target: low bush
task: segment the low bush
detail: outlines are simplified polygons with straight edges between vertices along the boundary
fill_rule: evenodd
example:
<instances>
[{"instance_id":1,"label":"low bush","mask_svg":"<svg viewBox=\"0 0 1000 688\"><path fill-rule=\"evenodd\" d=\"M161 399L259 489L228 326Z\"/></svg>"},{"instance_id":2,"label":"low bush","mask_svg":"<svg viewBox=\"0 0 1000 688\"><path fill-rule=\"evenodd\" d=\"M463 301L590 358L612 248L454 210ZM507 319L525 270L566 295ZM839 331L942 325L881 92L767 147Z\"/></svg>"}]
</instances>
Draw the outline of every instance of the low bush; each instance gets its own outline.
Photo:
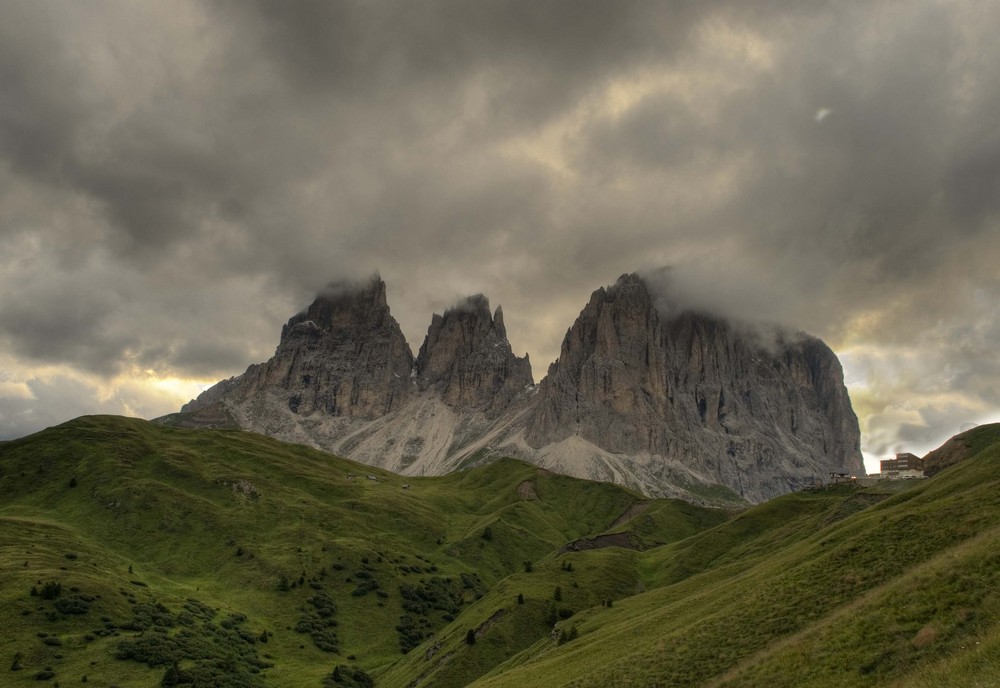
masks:
<instances>
[{"instance_id":1,"label":"low bush","mask_svg":"<svg viewBox=\"0 0 1000 688\"><path fill-rule=\"evenodd\" d=\"M364 671L356 667L352 667L344 665L338 665L330 675L323 679L323 687L328 688L374 688L375 684L373 679Z\"/></svg>"}]
</instances>

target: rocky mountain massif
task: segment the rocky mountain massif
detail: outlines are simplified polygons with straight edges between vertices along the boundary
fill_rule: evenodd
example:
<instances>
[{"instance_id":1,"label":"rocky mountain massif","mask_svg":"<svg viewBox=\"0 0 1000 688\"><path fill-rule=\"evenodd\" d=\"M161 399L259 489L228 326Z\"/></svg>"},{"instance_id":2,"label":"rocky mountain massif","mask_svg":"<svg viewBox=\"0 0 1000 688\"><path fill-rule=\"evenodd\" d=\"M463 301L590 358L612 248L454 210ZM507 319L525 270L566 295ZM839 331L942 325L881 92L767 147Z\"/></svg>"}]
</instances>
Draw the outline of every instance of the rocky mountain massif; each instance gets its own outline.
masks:
<instances>
[{"instance_id":1,"label":"rocky mountain massif","mask_svg":"<svg viewBox=\"0 0 1000 688\"><path fill-rule=\"evenodd\" d=\"M863 474L858 428L836 356L822 341L808 336L761 332L658 302L644 279L632 273L595 292L563 340L560 356L539 386L534 385L529 360L513 355L499 307L492 315L487 297L475 295L434 318L415 360L387 305L385 284L378 276L359 286L333 285L285 325L275 355L266 363L250 366L243 375L218 383L165 422L193 425L216 424L225 418L245 429L315 446L399 473L435 475L505 456L522 458L563 474L624 484L651 496L679 496L694 502L762 501L825 477L833 466Z\"/></svg>"}]
</instances>

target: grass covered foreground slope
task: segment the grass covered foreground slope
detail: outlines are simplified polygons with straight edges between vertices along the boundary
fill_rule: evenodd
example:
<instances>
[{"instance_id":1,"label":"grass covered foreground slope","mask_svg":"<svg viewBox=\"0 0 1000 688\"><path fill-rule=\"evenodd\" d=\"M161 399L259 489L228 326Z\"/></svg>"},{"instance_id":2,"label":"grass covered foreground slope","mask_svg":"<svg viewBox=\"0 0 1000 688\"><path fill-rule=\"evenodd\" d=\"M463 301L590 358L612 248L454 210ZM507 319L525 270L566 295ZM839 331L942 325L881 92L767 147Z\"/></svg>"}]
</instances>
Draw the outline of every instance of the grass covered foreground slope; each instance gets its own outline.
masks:
<instances>
[{"instance_id":1,"label":"grass covered foreground slope","mask_svg":"<svg viewBox=\"0 0 1000 688\"><path fill-rule=\"evenodd\" d=\"M441 678L462 686L551 632L546 576L567 575L553 564L564 546L583 548L608 544L598 537L607 530L628 547L577 551L576 588L566 581L566 600L577 610L636 593L640 584L635 566L638 549L678 540L728 519L727 514L668 500L647 501L620 487L557 476L520 462L506 461L438 478L404 478L302 447L239 431L183 430L119 417L85 417L0 446L0 653L0 685L39 685L39 681L127 686L166 685L275 686L363 685L371 672L383 684L398 661L463 632L497 596L509 597L519 575L534 575L524 608L540 607L537 620L514 626L496 619L477 631L494 639L507 632L511 639L485 654L464 653ZM630 532L626 517L634 515L638 528Z\"/></svg>"},{"instance_id":2,"label":"grass covered foreground slope","mask_svg":"<svg viewBox=\"0 0 1000 688\"><path fill-rule=\"evenodd\" d=\"M895 496L847 486L790 495L763 504L718 527L640 555L638 566L651 591L559 621L552 637L540 640L474 684L478 686L990 686L1000 684L1000 443L996 426L985 426L965 439L976 451L930 480L909 483Z\"/></svg>"},{"instance_id":3,"label":"grass covered foreground slope","mask_svg":"<svg viewBox=\"0 0 1000 688\"><path fill-rule=\"evenodd\" d=\"M238 431L183 430L115 417L87 417L0 446L0 654L0 685L89 684L100 686L194 685L217 686L507 686L898 686L991 685L1000 681L1000 435L994 425L967 434L968 457L931 479L860 488L844 485L787 495L734 515L667 500L645 500L615 485L573 480L513 460L436 478L404 478L301 447Z\"/></svg>"}]
</instances>

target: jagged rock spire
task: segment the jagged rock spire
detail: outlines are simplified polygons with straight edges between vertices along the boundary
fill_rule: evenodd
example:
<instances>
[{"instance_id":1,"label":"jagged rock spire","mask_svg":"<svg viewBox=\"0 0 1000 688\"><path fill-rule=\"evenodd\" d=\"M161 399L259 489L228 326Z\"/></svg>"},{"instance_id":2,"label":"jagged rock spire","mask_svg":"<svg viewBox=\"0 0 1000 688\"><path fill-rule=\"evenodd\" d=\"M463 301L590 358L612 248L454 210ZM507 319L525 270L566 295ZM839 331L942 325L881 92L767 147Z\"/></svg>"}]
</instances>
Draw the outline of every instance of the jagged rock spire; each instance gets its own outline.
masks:
<instances>
[{"instance_id":1,"label":"jagged rock spire","mask_svg":"<svg viewBox=\"0 0 1000 688\"><path fill-rule=\"evenodd\" d=\"M287 337L295 326L310 322L323 331L330 332L340 329L355 329L360 326L369 326L376 331L398 329L398 325L391 316L386 297L386 285L379 275L375 274L366 280L358 281L342 281L332 282L321 289L311 305L304 311L292 317L282 329L282 341Z\"/></svg>"},{"instance_id":2,"label":"jagged rock spire","mask_svg":"<svg viewBox=\"0 0 1000 688\"><path fill-rule=\"evenodd\" d=\"M283 406L296 415L305 416L315 413L364 419L375 419L401 407L412 394L411 372L413 363L412 354L397 322L390 314L386 299L386 285L377 274L365 281L333 283L324 288L306 310L292 317L282 329L281 338L273 357L265 363L250 367L240 378L224 383L228 406L249 409L267 406L262 400L268 398L274 406ZM202 395L207 402L219 396L213 388ZM247 410L249 416L263 413ZM262 419L255 419L253 423L262 424ZM276 424L283 419L271 419Z\"/></svg>"},{"instance_id":3,"label":"jagged rock spire","mask_svg":"<svg viewBox=\"0 0 1000 688\"><path fill-rule=\"evenodd\" d=\"M417 383L421 390L436 389L449 406L499 411L506 407L511 398L533 382L529 363L526 358L518 358L512 352L507 336L500 307L491 317L489 300L480 293L466 298L440 315L434 314L430 327L416 359Z\"/></svg>"},{"instance_id":4,"label":"jagged rock spire","mask_svg":"<svg viewBox=\"0 0 1000 688\"><path fill-rule=\"evenodd\" d=\"M410 373L413 361L412 354L397 322L390 313L386 298L386 284L377 274L362 283L333 283L324 288L307 310L291 318L283 328L281 341L261 380L264 385L278 385L290 392L289 407L301 416L315 411L334 416L344 415L365 418L377 418L402 406L411 393Z\"/></svg>"}]
</instances>

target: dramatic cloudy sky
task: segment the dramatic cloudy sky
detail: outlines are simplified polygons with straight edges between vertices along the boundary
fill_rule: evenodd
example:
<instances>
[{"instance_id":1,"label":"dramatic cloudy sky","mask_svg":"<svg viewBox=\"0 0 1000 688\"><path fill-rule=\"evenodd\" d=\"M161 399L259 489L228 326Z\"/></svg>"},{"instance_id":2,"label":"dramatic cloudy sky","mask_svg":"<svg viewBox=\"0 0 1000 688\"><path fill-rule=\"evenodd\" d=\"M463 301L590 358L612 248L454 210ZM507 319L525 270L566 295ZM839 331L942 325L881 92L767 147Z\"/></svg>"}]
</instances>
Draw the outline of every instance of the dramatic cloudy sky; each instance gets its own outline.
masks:
<instances>
[{"instance_id":1,"label":"dramatic cloudy sky","mask_svg":"<svg viewBox=\"0 0 1000 688\"><path fill-rule=\"evenodd\" d=\"M809 2L767 0L478 2L437 0L423 2L0 0L0 437L14 437L83 413L110 412L152 417L175 409L207 384L270 356L283 323L327 281L379 271L388 284L390 306L416 350L433 313L468 293L483 292L503 308L514 349L529 352L539 379L591 291L629 271L671 265L676 299L729 316L775 322L822 336L841 356L870 459L902 448L921 453L971 423L1000 420L1000 27L1000 3L983 1Z\"/></svg>"}]
</instances>

